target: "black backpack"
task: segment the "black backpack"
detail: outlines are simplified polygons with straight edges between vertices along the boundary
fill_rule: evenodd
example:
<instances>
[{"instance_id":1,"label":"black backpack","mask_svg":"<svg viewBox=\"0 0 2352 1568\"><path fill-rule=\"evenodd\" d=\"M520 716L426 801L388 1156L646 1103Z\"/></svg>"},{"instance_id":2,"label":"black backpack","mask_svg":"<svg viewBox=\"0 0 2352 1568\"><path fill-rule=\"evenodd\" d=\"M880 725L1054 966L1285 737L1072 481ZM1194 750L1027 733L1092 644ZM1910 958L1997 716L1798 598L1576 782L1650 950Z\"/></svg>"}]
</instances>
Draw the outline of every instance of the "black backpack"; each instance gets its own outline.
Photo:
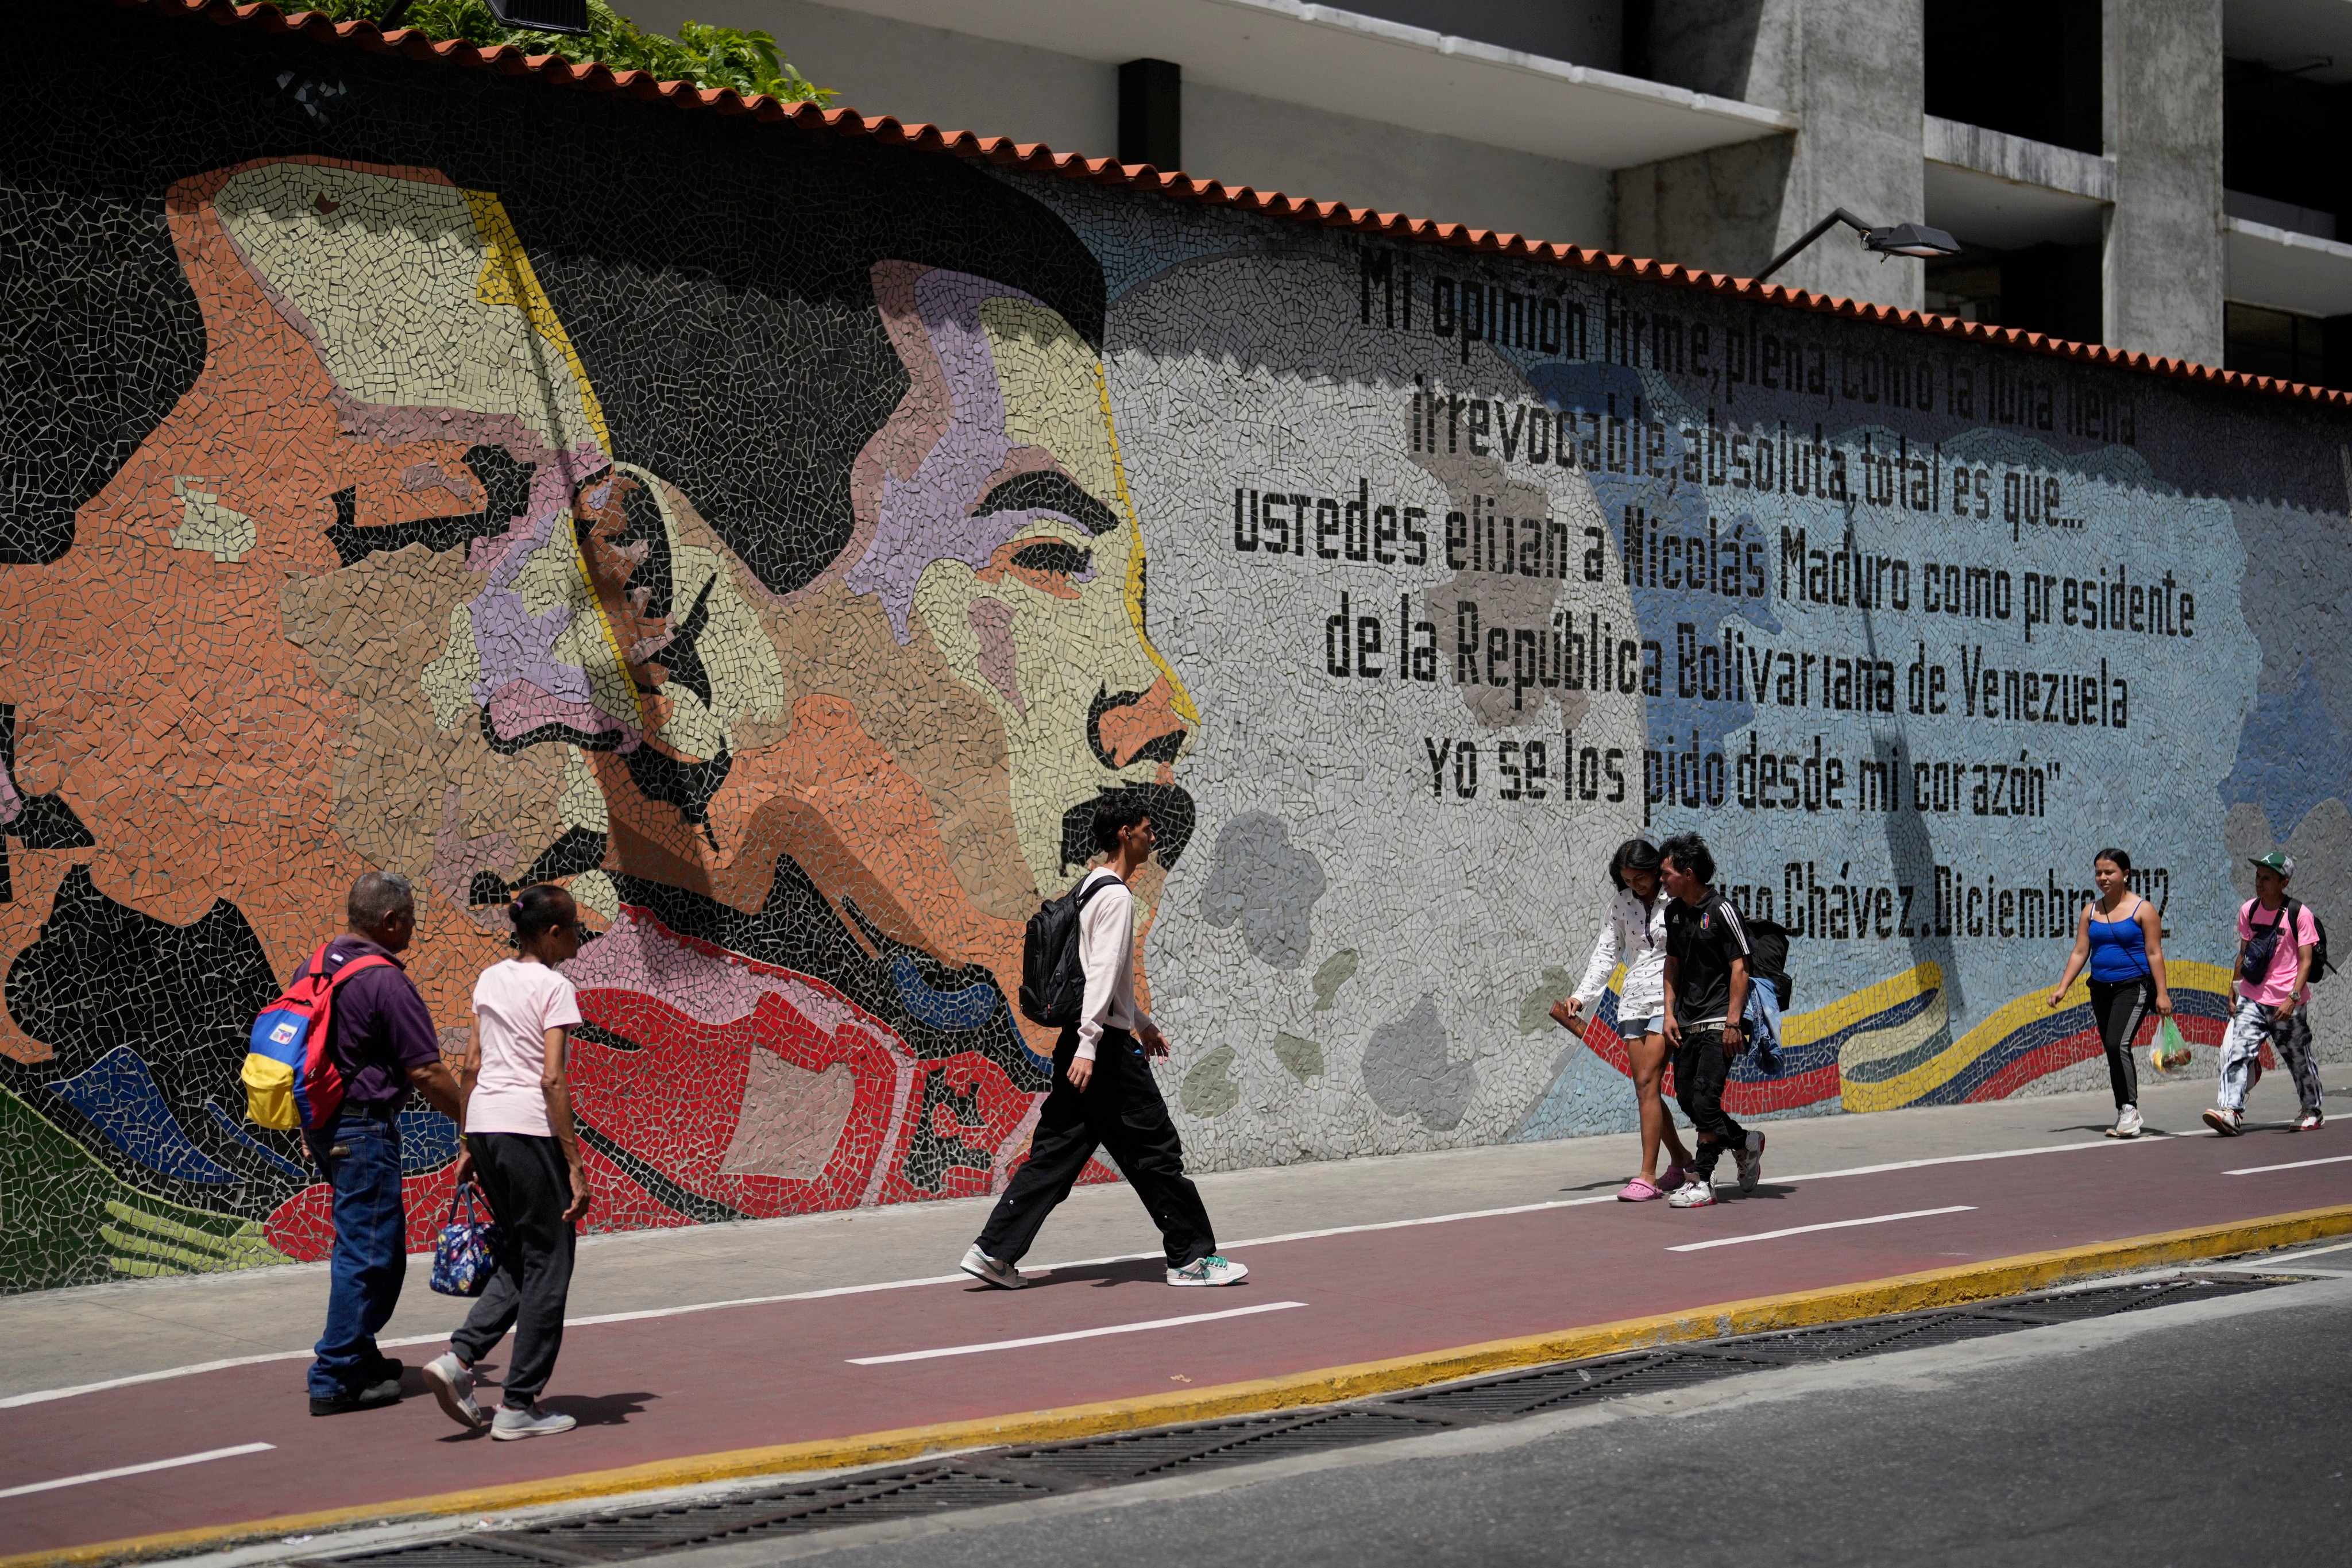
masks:
<instances>
[{"instance_id":1,"label":"black backpack","mask_svg":"<svg viewBox=\"0 0 2352 1568\"><path fill-rule=\"evenodd\" d=\"M1022 1013L1034 1022L1058 1029L1078 1022L1084 1001L1085 979L1079 958L1079 918L1085 905L1104 888L1125 884L1114 876L1096 880L1088 872L1079 885L1059 898L1044 901L1027 922L1024 937L1020 1005Z\"/></svg>"},{"instance_id":2,"label":"black backpack","mask_svg":"<svg viewBox=\"0 0 2352 1568\"><path fill-rule=\"evenodd\" d=\"M1790 935L1785 927L1772 921L1741 917L1741 926L1747 936L1749 949L1748 963L1751 982L1770 984L1780 1010L1785 1015L1793 994L1793 984L1786 969ZM1767 1077L1777 1076L1782 1069L1776 1044L1760 1038L1755 1044L1758 1066Z\"/></svg>"},{"instance_id":3,"label":"black backpack","mask_svg":"<svg viewBox=\"0 0 2352 1568\"><path fill-rule=\"evenodd\" d=\"M1786 971L1790 935L1785 927L1772 921L1741 918L1741 924L1749 943L1748 968L1751 978L1768 981L1773 985L1780 1008L1784 1012L1790 1008L1794 984Z\"/></svg>"},{"instance_id":4,"label":"black backpack","mask_svg":"<svg viewBox=\"0 0 2352 1568\"><path fill-rule=\"evenodd\" d=\"M2307 908L2290 896L2277 919L2266 925L2253 922L2254 912L2259 907L2257 900L2249 904L2246 917L2256 933L2247 942L2241 973L2242 977L2257 982L2267 972L2280 932L2293 931L2299 924L2298 912ZM2312 915L2315 942L2307 984L2318 984L2331 967L2326 927L2315 910Z\"/></svg>"}]
</instances>

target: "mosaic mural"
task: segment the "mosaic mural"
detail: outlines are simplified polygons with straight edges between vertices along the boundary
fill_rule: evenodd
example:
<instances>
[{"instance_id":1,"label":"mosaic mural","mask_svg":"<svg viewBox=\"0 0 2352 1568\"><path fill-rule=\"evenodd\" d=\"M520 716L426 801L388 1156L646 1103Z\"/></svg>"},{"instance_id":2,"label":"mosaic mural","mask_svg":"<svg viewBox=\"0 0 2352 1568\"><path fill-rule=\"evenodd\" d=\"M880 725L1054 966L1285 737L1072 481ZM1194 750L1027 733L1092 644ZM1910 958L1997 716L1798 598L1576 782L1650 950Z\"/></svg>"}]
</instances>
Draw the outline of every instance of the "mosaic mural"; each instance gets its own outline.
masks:
<instances>
[{"instance_id":1,"label":"mosaic mural","mask_svg":"<svg viewBox=\"0 0 2352 1568\"><path fill-rule=\"evenodd\" d=\"M1609 848L1632 833L1707 832L1736 900L1791 928L1797 999L1780 1072L1743 1065L1728 1103L1740 1116L1888 1109L2103 1083L2087 1005L2045 1007L2099 845L2128 846L2168 922L2175 995L2192 1040L2218 1041L2236 857L2284 846L2323 911L2352 887L2352 672L2331 626L2352 477L2352 419L2327 408L1585 272L1365 237L842 138L132 14L91 13L122 80L32 82L0 112L0 1283L13 1289L321 1257L327 1208L297 1141L242 1120L245 1030L373 866L420 885L414 973L454 1054L511 889L562 880L588 913L573 1089L603 1228L673 1226L992 1192L1022 1157L1052 1043L1012 1010L1023 920L1078 876L1097 802L1140 792L1160 824L1161 860L1140 879L1152 1006L1177 1046L1166 1075L1193 1164L1205 1169L1613 1130L1633 1120L1612 996L1581 1044L1548 1022L1597 931ZM455 1129L419 1108L402 1128L417 1236L445 1196ZM2332 1058L2351 1009L2323 991L2319 1040Z\"/></svg>"}]
</instances>

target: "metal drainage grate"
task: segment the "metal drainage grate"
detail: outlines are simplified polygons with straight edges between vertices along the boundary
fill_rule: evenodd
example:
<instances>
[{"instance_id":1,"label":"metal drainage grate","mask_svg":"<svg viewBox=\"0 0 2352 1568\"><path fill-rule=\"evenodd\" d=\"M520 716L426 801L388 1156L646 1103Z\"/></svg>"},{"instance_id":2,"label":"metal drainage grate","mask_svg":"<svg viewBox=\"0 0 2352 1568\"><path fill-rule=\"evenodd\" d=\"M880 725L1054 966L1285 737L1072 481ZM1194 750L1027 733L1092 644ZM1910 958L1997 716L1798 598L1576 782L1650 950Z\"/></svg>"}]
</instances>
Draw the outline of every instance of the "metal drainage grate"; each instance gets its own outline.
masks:
<instances>
[{"instance_id":1,"label":"metal drainage grate","mask_svg":"<svg viewBox=\"0 0 2352 1568\"><path fill-rule=\"evenodd\" d=\"M1594 1358L1343 1406L1264 1415L966 1456L952 1465L929 1465L708 1502L667 1505L305 1561L296 1568L343 1568L362 1563L391 1568L572 1568L643 1557L723 1540L799 1533L887 1520L919 1517L1127 1482L1182 1468L1252 1463L1513 1418L1570 1404L1690 1387L1744 1373L1917 1349L2302 1282L2301 1275L2179 1278L2011 1297L1960 1310L1939 1310Z\"/></svg>"},{"instance_id":2,"label":"metal drainage grate","mask_svg":"<svg viewBox=\"0 0 2352 1568\"><path fill-rule=\"evenodd\" d=\"M1821 1363L1963 1342L2012 1331L2031 1324L1964 1311L1938 1311L1909 1316L1879 1319L1752 1336L1718 1342L1725 1347L1756 1354L1770 1361L1790 1364Z\"/></svg>"},{"instance_id":3,"label":"metal drainage grate","mask_svg":"<svg viewBox=\"0 0 2352 1568\"><path fill-rule=\"evenodd\" d=\"M953 1468L934 1468L709 1504L681 1506L537 1525L498 1536L497 1543L559 1562L605 1562L740 1537L793 1533L986 1506L1044 1494L1050 1489L1013 1479ZM489 1568L478 1560L451 1568Z\"/></svg>"},{"instance_id":4,"label":"metal drainage grate","mask_svg":"<svg viewBox=\"0 0 2352 1568\"><path fill-rule=\"evenodd\" d=\"M1988 1304L1988 1310L2011 1312L2046 1321L2083 1321L2156 1306L2228 1297L2295 1281L2290 1277L2260 1276L2231 1279L2191 1278L2134 1283L2025 1297Z\"/></svg>"},{"instance_id":5,"label":"metal drainage grate","mask_svg":"<svg viewBox=\"0 0 2352 1568\"><path fill-rule=\"evenodd\" d=\"M1259 1417L1108 1437L1008 1452L1001 1457L1007 1465L1087 1481L1129 1479L1183 1468L1258 1461L1446 1429L1452 1423L1377 1409L1353 1407L1280 1416Z\"/></svg>"},{"instance_id":6,"label":"metal drainage grate","mask_svg":"<svg viewBox=\"0 0 2352 1568\"><path fill-rule=\"evenodd\" d=\"M341 1563L397 1563L401 1568L517 1568L518 1564L541 1563L548 1560L508 1551L488 1542L461 1538L328 1560Z\"/></svg>"},{"instance_id":7,"label":"metal drainage grate","mask_svg":"<svg viewBox=\"0 0 2352 1568\"><path fill-rule=\"evenodd\" d=\"M1617 1397L1694 1385L1748 1372L1769 1370L1783 1363L1759 1358L1696 1350L1646 1352L1601 1362L1575 1363L1497 1380L1485 1380L1395 1398L1391 1403L1402 1407L1453 1415L1518 1416L1578 1400Z\"/></svg>"}]
</instances>

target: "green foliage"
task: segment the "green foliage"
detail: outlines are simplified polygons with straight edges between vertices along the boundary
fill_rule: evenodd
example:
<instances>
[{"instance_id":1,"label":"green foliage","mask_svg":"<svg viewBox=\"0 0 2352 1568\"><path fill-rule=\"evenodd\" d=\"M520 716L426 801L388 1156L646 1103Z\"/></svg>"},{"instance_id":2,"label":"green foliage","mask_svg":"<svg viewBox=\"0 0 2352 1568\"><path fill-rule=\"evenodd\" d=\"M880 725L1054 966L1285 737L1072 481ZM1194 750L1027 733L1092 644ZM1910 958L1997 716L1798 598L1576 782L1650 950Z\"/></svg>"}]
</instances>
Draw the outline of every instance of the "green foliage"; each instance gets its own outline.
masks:
<instances>
[{"instance_id":1,"label":"green foliage","mask_svg":"<svg viewBox=\"0 0 2352 1568\"><path fill-rule=\"evenodd\" d=\"M780 56L772 35L686 21L676 38L644 31L604 0L587 0L591 32L581 37L506 27L483 0L415 0L399 24L437 40L462 40L485 47L509 43L531 54L552 54L576 64L601 63L616 73L641 68L660 80L684 79L707 89L731 89L745 98L766 94L785 101L805 101L830 108L835 95L811 83ZM278 0L289 15L307 8L336 21L378 21L392 0Z\"/></svg>"}]
</instances>

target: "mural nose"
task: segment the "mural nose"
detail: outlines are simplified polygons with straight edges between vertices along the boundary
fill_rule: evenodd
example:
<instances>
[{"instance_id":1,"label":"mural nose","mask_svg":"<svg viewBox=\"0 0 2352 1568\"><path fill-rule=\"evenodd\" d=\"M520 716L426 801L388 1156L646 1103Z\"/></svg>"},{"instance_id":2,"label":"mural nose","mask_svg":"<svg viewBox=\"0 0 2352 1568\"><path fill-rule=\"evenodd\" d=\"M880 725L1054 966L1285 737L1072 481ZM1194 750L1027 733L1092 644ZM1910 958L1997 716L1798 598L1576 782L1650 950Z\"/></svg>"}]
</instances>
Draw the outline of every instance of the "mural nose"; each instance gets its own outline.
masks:
<instances>
[{"instance_id":1,"label":"mural nose","mask_svg":"<svg viewBox=\"0 0 2352 1568\"><path fill-rule=\"evenodd\" d=\"M1146 691L1112 694L1104 689L1091 704L1087 734L1095 753L1107 768L1120 769L1140 761L1173 762L1181 751L1188 731L1176 705L1174 687L1164 675Z\"/></svg>"}]
</instances>

